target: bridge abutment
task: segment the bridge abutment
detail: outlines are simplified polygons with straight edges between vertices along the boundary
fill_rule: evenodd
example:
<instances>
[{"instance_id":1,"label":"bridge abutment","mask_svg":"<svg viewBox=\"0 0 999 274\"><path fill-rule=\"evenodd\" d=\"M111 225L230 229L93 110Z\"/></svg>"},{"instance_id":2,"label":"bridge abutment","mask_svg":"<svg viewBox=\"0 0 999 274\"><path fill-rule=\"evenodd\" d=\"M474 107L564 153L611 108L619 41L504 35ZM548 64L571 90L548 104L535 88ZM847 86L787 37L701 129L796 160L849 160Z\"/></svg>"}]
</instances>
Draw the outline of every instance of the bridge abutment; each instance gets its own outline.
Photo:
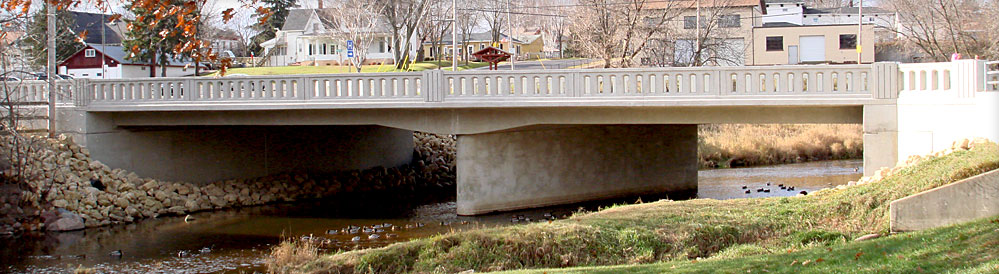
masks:
<instances>
[{"instance_id":1,"label":"bridge abutment","mask_svg":"<svg viewBox=\"0 0 999 274\"><path fill-rule=\"evenodd\" d=\"M100 161L110 167L134 172L139 176L165 180L203 183L238 178L252 178L288 172L320 173L369 168L378 166L393 167L411 163L414 148L413 131L377 126L184 126L118 127L114 125L113 116L107 113L83 113L82 116L66 115L67 119L73 119L62 126L66 132L88 148L92 158Z\"/></svg>"},{"instance_id":2,"label":"bridge abutment","mask_svg":"<svg viewBox=\"0 0 999 274\"><path fill-rule=\"evenodd\" d=\"M899 140L898 125L898 107L894 104L885 104L883 105L865 105L863 111L863 134L864 156L864 176L870 176L877 172L880 168L887 167L894 167L898 159L898 144Z\"/></svg>"},{"instance_id":3,"label":"bridge abutment","mask_svg":"<svg viewBox=\"0 0 999 274\"><path fill-rule=\"evenodd\" d=\"M457 154L457 211L461 216L611 198L672 192L689 194L697 190L697 125L588 125L584 126L558 126L459 136Z\"/></svg>"}]
</instances>

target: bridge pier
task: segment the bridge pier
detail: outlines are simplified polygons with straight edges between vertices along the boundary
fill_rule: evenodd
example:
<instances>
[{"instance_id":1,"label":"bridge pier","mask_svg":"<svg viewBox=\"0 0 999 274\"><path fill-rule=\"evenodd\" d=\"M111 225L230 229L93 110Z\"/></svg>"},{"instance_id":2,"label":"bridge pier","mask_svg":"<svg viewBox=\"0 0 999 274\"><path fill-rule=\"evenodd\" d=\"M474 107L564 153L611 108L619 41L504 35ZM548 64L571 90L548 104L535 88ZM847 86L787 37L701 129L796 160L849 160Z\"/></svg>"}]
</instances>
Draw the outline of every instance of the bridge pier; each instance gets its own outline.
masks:
<instances>
[{"instance_id":1,"label":"bridge pier","mask_svg":"<svg viewBox=\"0 0 999 274\"><path fill-rule=\"evenodd\" d=\"M555 126L459 136L457 154L457 211L460 216L620 197L671 192L691 194L697 190L697 125L588 125L584 126Z\"/></svg>"},{"instance_id":2,"label":"bridge pier","mask_svg":"<svg viewBox=\"0 0 999 274\"><path fill-rule=\"evenodd\" d=\"M111 168L118 168L133 172L140 176L164 180L203 183L238 178L252 178L288 172L300 172L317 173L369 168L379 166L392 167L410 163L413 151L413 131L377 126L175 126L119 127L114 124L114 116L109 113L81 113L77 115L68 112L64 119L69 121L62 126L69 135L89 149L92 158L100 161Z\"/></svg>"}]
</instances>

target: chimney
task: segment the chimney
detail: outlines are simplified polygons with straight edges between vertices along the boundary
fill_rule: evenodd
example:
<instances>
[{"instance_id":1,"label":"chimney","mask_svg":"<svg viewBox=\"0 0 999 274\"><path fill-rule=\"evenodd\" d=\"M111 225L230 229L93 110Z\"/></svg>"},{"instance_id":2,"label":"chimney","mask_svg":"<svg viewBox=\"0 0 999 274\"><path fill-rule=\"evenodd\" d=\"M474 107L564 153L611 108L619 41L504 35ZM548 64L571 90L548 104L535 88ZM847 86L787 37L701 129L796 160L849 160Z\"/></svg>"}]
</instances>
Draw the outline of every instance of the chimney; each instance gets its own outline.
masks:
<instances>
[{"instance_id":1,"label":"chimney","mask_svg":"<svg viewBox=\"0 0 999 274\"><path fill-rule=\"evenodd\" d=\"M323 4L324 0L316 0L318 1L318 5L317 7L318 9L322 9L324 8Z\"/></svg>"}]
</instances>

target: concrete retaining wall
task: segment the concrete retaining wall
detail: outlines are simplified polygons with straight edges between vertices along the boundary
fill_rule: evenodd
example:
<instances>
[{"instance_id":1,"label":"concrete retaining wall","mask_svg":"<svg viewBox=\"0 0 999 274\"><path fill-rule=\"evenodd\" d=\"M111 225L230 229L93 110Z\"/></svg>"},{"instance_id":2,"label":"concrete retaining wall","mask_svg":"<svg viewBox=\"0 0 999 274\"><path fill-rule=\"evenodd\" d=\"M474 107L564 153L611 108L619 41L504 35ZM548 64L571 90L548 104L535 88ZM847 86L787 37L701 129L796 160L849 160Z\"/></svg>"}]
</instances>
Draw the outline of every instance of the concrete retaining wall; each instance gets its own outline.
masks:
<instances>
[{"instance_id":1,"label":"concrete retaining wall","mask_svg":"<svg viewBox=\"0 0 999 274\"><path fill-rule=\"evenodd\" d=\"M678 191L697 191L697 125L612 125L607 126L567 126L459 136L457 155L457 211L461 216L617 197Z\"/></svg>"},{"instance_id":2,"label":"concrete retaining wall","mask_svg":"<svg viewBox=\"0 0 999 274\"><path fill-rule=\"evenodd\" d=\"M994 170L983 174L890 202L890 231L912 231L932 228L970 221L979 218L999 215L999 170Z\"/></svg>"}]
</instances>

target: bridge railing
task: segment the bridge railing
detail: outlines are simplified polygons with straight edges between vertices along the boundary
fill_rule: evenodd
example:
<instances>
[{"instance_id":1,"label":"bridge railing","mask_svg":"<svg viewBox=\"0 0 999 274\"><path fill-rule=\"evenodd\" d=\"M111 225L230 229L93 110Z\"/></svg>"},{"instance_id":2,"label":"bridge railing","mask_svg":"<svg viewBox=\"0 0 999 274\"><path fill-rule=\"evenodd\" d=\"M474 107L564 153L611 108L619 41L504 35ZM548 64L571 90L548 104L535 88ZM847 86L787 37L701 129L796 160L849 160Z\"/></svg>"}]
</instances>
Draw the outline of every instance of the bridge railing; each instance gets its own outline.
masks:
<instances>
[{"instance_id":1,"label":"bridge railing","mask_svg":"<svg viewBox=\"0 0 999 274\"><path fill-rule=\"evenodd\" d=\"M811 66L727 67L648 69L513 71L468 72L442 73L444 81L440 89L445 91L444 98L469 99L488 97L494 99L513 98L574 97L625 97L716 96L767 95L802 95L871 94L872 69L870 65L819 65Z\"/></svg>"},{"instance_id":2,"label":"bridge railing","mask_svg":"<svg viewBox=\"0 0 999 274\"><path fill-rule=\"evenodd\" d=\"M901 93L913 95L947 95L958 98L973 98L978 91L999 90L999 63L979 60L958 60L950 62L920 63L908 63L899 65L899 89Z\"/></svg>"},{"instance_id":3,"label":"bridge railing","mask_svg":"<svg viewBox=\"0 0 999 274\"><path fill-rule=\"evenodd\" d=\"M819 65L626 69L501 71L470 71L448 72L437 70L420 72L231 77L211 78L154 78L99 80L78 79L74 86L76 105L127 105L194 102L347 102L364 101L387 102L432 102L490 100L531 101L569 99L573 100L606 99L625 100L629 99L707 98L796 97L813 98L836 97L883 99L897 98L899 65L895 63L878 63L871 65Z\"/></svg>"},{"instance_id":4,"label":"bridge railing","mask_svg":"<svg viewBox=\"0 0 999 274\"><path fill-rule=\"evenodd\" d=\"M43 104L47 104L49 97L48 90L46 81L36 80L25 80L23 81L0 81L0 89L0 101L7 102L8 96L11 103L15 103L24 105ZM68 80L57 80L56 85L57 103L72 103L74 91L80 88L78 81Z\"/></svg>"}]
</instances>

